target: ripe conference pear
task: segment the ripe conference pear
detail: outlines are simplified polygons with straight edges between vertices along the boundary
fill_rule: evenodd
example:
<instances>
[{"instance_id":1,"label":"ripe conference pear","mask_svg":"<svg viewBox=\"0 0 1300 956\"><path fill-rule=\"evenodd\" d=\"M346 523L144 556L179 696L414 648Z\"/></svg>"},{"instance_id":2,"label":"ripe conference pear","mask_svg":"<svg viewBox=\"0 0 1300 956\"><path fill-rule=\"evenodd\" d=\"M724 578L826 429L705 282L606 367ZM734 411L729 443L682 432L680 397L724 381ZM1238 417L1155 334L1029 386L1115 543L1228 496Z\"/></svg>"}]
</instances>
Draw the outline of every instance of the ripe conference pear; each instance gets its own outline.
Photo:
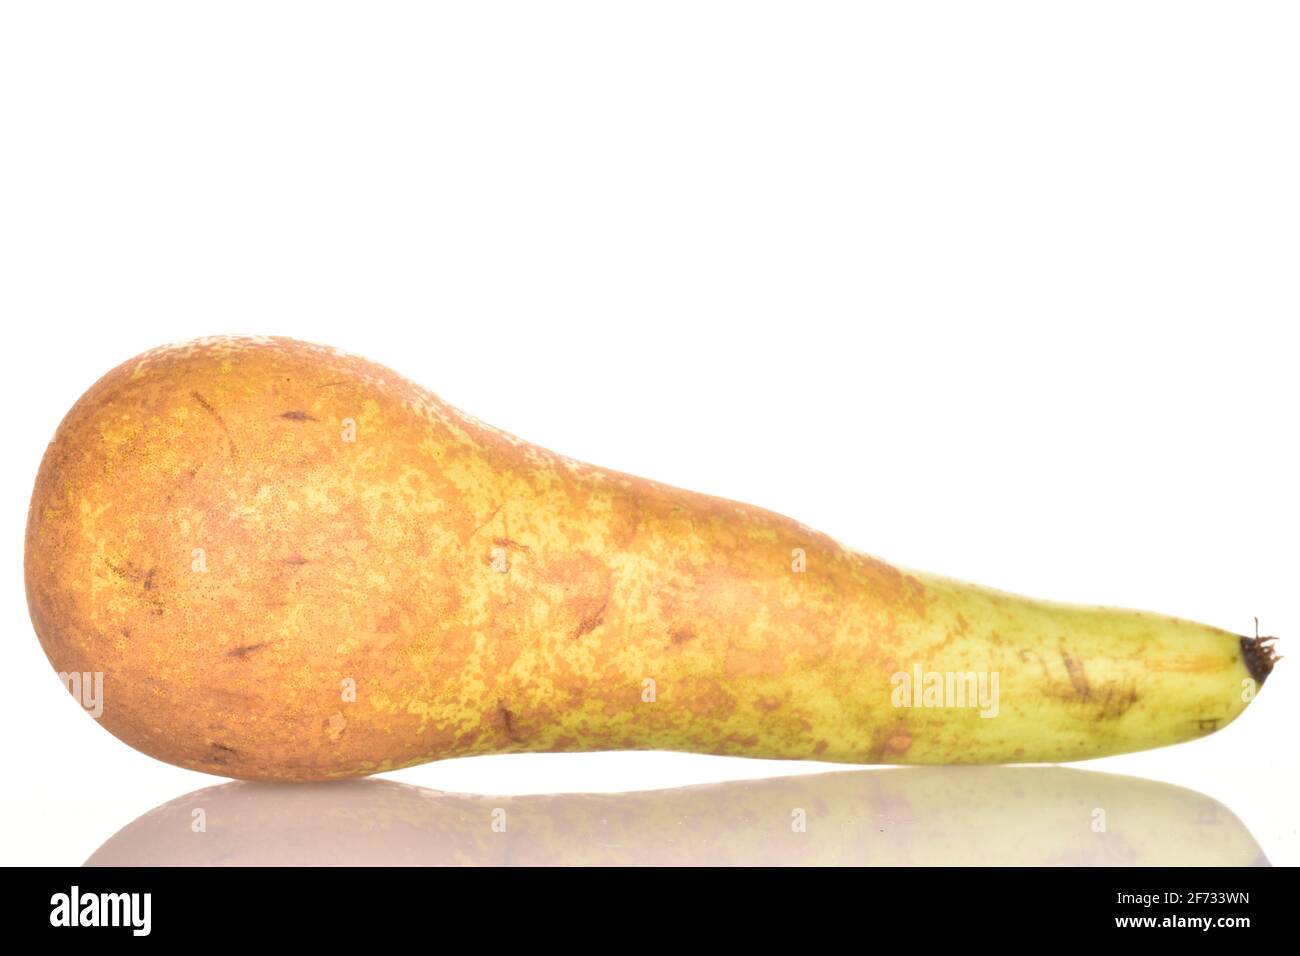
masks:
<instances>
[{"instance_id":1,"label":"ripe conference pear","mask_svg":"<svg viewBox=\"0 0 1300 956\"><path fill-rule=\"evenodd\" d=\"M59 427L39 469L26 532L26 587L34 627L54 668L83 694L102 679L99 723L135 748L180 766L239 778L301 780L363 775L447 757L508 752L650 749L863 763L978 763L1067 761L1171 744L1219 730L1241 713L1274 664L1270 641L1157 614L1041 602L892 566L772 512L586 465L534 446L477 421L385 368L329 348L278 338L222 337L156 349L111 370L78 401Z\"/></svg>"}]
</instances>

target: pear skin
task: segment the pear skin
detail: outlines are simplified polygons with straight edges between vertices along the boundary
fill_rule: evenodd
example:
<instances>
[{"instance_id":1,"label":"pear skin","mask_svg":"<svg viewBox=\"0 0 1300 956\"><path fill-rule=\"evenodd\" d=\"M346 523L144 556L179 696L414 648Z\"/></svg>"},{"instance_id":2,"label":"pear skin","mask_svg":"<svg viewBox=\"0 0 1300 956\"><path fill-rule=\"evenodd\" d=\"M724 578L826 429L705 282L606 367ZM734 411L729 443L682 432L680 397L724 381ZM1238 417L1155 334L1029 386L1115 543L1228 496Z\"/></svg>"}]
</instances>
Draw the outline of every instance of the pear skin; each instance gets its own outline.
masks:
<instances>
[{"instance_id":1,"label":"pear skin","mask_svg":"<svg viewBox=\"0 0 1300 956\"><path fill-rule=\"evenodd\" d=\"M53 667L81 696L102 679L100 724L132 747L181 767L245 779L316 780L370 774L448 757L514 752L652 749L872 764L930 764L1068 761L1172 744L1221 730L1244 710L1274 663L1270 641L1153 613L1037 601L896 567L775 513L573 461L485 425L386 368L326 347L278 338L221 337L156 349L115 368L84 394L59 426L38 472L26 532L25 577L32 622Z\"/></svg>"}]
</instances>

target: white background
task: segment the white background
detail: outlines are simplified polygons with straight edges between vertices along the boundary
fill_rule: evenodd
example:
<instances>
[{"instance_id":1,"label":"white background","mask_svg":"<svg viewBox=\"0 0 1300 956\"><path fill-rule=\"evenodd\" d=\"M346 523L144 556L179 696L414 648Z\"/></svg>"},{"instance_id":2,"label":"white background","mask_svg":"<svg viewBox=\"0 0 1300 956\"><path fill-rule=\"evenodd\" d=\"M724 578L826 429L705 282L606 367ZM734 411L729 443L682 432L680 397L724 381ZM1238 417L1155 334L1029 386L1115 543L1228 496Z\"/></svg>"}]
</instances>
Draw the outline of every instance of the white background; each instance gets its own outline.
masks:
<instances>
[{"instance_id":1,"label":"white background","mask_svg":"<svg viewBox=\"0 0 1300 956\"><path fill-rule=\"evenodd\" d=\"M1295 324L1300 314L1300 8L1286 3L716 3L44 3L0 7L0 314L5 324L5 464L0 492L0 726L4 735L0 862L78 864L118 828L161 801L219 781L140 756L95 726L59 688L27 620L20 550L30 488L46 441L77 395L111 366L159 343L224 332L282 334L338 346L387 364L490 423L575 458L776 509L888 560L1041 597L1155 609L1238 631L1300 636ZM1275 863L1299 863L1296 662L1284 660L1258 699L1232 727L1201 741L1082 765L1190 786L1230 806ZM425 787L491 793L644 789L829 768L670 754L486 757L425 765L392 776Z\"/></svg>"}]
</instances>

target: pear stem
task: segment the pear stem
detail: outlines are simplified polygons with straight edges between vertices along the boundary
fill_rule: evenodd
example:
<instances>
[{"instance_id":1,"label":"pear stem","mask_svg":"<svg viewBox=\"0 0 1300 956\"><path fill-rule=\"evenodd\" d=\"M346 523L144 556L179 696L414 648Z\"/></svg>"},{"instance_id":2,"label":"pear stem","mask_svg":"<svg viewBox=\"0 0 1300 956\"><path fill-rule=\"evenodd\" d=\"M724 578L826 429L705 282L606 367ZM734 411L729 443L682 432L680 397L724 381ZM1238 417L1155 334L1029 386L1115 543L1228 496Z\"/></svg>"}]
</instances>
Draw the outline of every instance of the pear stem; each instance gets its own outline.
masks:
<instances>
[{"instance_id":1,"label":"pear stem","mask_svg":"<svg viewBox=\"0 0 1300 956\"><path fill-rule=\"evenodd\" d=\"M1249 673L1261 687L1280 658L1273 645L1277 638L1270 636L1259 636L1253 637L1241 636L1241 646L1243 658Z\"/></svg>"}]
</instances>

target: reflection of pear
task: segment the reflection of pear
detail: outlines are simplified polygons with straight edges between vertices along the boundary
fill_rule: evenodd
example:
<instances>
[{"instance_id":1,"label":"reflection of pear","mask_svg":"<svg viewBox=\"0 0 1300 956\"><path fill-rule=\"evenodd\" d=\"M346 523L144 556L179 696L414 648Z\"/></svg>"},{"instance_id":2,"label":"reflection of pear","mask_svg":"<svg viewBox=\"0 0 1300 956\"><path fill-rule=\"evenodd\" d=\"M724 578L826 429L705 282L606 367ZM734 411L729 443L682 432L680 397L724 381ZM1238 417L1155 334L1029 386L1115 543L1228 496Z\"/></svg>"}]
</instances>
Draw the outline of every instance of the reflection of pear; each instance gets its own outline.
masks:
<instances>
[{"instance_id":1,"label":"reflection of pear","mask_svg":"<svg viewBox=\"0 0 1300 956\"><path fill-rule=\"evenodd\" d=\"M147 813L118 832L87 861L87 866L282 865L787 865L1268 865L1256 841L1229 809L1198 792L1150 780L1058 768L992 768L960 767L844 772L631 793L491 797L445 793L382 780L300 785L233 783L192 792Z\"/></svg>"}]
</instances>

